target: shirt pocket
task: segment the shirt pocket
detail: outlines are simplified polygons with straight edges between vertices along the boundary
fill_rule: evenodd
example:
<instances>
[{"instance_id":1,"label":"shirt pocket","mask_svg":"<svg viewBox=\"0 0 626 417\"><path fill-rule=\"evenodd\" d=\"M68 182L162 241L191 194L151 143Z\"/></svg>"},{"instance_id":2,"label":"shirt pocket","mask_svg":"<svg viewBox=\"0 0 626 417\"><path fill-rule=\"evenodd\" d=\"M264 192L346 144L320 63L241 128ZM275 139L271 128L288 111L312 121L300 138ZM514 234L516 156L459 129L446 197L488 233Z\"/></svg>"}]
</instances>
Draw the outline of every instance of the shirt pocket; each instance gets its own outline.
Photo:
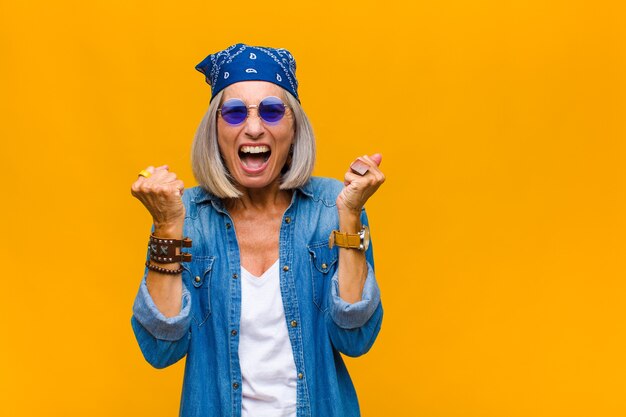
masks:
<instances>
[{"instance_id":1,"label":"shirt pocket","mask_svg":"<svg viewBox=\"0 0 626 417\"><path fill-rule=\"evenodd\" d=\"M193 255L193 261L189 263L183 263L183 282L191 284L187 286L191 292L192 308L192 317L199 327L206 321L209 316L211 311L210 292L210 283L213 266L215 260L215 256L199 256Z\"/></svg>"},{"instance_id":2,"label":"shirt pocket","mask_svg":"<svg viewBox=\"0 0 626 417\"><path fill-rule=\"evenodd\" d=\"M337 247L330 249L328 246L328 240L307 245L310 256L310 263L312 286L313 302L321 311L325 311L327 307L326 296L326 291L328 291L331 279L337 267L338 256Z\"/></svg>"}]
</instances>

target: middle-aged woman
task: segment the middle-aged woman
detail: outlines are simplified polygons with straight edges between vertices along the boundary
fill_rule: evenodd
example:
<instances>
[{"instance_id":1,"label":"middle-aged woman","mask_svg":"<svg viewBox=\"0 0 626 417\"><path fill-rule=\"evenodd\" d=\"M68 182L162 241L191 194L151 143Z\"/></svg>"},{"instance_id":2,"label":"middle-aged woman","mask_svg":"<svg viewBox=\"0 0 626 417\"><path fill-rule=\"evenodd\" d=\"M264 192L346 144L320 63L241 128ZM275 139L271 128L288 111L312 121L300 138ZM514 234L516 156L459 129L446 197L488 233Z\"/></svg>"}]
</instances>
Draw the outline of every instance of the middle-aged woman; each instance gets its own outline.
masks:
<instances>
[{"instance_id":1,"label":"middle-aged woman","mask_svg":"<svg viewBox=\"0 0 626 417\"><path fill-rule=\"evenodd\" d=\"M213 89L210 104L194 139L191 165L199 186L184 190L183 182L166 166L145 168L130 189L154 217L145 270L133 307L132 328L145 359L156 368L166 367L187 356L179 415L184 416L252 416L257 417L296 416L350 417L360 415L356 393L340 353L356 357L369 351L380 330L383 312L377 285L364 205L383 182L380 154L359 157L342 181L311 176L315 157L315 144L311 126L301 106L297 90L294 59L287 50L237 44L209 56L197 66Z\"/></svg>"}]
</instances>

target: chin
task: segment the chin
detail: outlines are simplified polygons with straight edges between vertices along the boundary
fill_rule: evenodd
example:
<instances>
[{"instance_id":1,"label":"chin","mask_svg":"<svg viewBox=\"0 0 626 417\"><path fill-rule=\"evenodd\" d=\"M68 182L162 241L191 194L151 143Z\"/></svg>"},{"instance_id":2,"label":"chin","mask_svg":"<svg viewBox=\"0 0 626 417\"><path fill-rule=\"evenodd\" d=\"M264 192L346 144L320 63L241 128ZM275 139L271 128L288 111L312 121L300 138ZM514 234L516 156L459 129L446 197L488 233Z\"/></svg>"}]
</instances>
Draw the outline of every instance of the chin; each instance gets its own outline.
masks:
<instances>
[{"instance_id":1,"label":"chin","mask_svg":"<svg viewBox=\"0 0 626 417\"><path fill-rule=\"evenodd\" d=\"M280 178L280 175L266 175L270 173L265 172L261 175L252 175L240 172L235 178L236 182L243 188L256 189L261 189L270 186Z\"/></svg>"}]
</instances>

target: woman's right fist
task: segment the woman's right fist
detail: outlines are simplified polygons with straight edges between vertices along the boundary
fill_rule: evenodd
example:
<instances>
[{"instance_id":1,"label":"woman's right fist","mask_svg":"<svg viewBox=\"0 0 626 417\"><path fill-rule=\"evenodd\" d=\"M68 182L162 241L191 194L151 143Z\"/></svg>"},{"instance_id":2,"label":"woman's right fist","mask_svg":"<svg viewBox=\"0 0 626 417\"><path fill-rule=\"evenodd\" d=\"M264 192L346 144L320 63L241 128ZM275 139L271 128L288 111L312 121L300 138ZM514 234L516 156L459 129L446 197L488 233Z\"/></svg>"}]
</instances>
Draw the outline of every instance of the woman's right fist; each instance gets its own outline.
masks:
<instances>
[{"instance_id":1,"label":"woman's right fist","mask_svg":"<svg viewBox=\"0 0 626 417\"><path fill-rule=\"evenodd\" d=\"M184 190L184 185L182 180L177 179L176 174L168 171L168 165L157 167L150 166L146 169L151 175L147 178L140 175L131 187L131 194L142 202L152 216L154 224L156 228L169 227L180 225L184 222L185 212L185 208L182 202L182 197Z\"/></svg>"}]
</instances>

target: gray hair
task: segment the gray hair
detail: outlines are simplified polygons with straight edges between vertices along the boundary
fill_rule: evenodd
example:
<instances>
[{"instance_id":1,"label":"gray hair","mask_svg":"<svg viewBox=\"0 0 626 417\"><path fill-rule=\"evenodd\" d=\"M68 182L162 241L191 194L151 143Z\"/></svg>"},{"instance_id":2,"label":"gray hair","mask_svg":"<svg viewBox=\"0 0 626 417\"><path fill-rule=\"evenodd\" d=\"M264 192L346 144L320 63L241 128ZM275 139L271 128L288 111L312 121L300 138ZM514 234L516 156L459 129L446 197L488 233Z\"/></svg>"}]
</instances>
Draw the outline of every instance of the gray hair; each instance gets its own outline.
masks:
<instances>
[{"instance_id":1,"label":"gray hair","mask_svg":"<svg viewBox=\"0 0 626 417\"><path fill-rule=\"evenodd\" d=\"M194 176L201 187L220 198L239 198L242 193L234 186L232 177L223 162L219 149L217 137L217 112L224 90L222 90L214 97L195 134L191 155L192 169ZM287 91L283 89L285 99L294 116L295 122L295 131L293 143L293 151L288 169L282 175L280 189L293 189L304 185L309 179L313 171L315 160L315 140L311 124L300 103Z\"/></svg>"}]
</instances>

